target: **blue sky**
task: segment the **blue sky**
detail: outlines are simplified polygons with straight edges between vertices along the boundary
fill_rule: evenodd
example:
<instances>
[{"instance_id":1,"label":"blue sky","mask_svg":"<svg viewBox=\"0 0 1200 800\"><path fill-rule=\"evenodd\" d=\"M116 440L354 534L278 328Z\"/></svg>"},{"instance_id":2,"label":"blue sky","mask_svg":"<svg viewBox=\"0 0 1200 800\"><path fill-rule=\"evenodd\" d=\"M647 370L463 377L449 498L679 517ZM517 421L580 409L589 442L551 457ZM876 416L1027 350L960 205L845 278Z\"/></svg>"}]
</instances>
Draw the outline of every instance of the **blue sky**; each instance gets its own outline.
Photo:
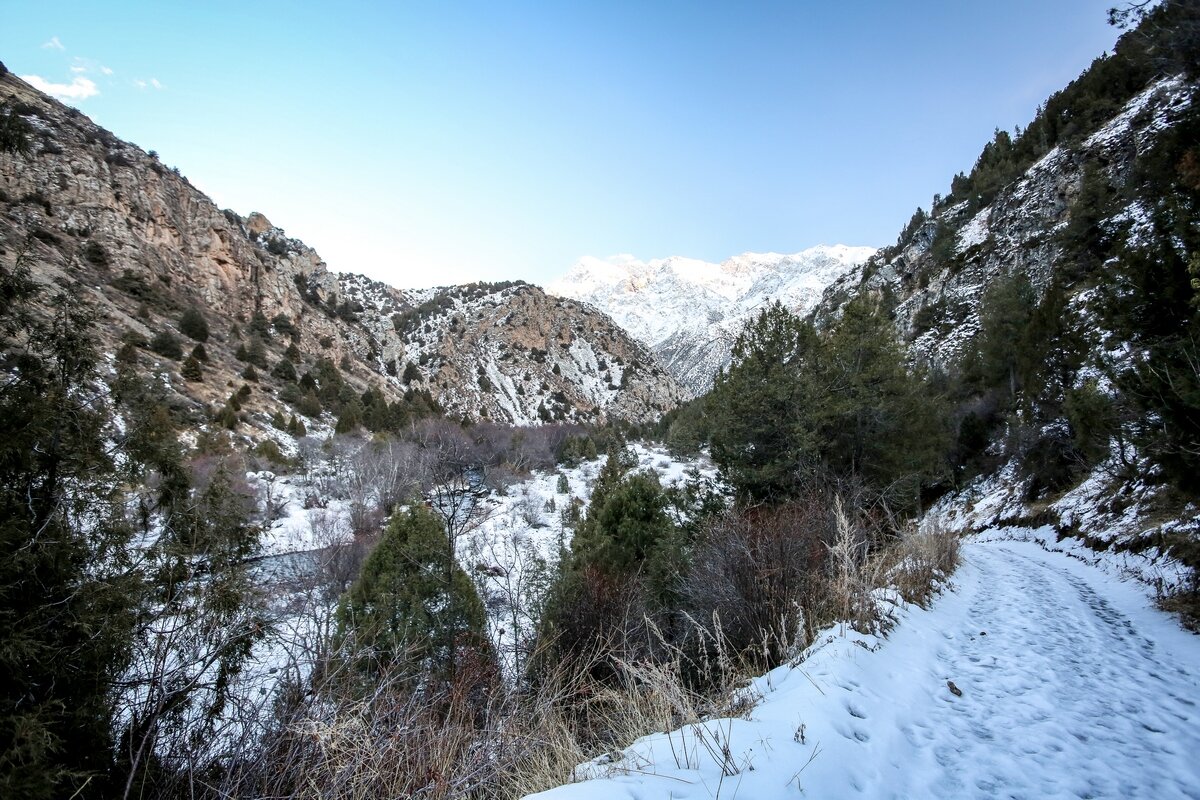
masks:
<instances>
[{"instance_id":1,"label":"blue sky","mask_svg":"<svg viewBox=\"0 0 1200 800\"><path fill-rule=\"evenodd\" d=\"M318 250L332 269L365 273L402 287L517 278L546 283L584 255L687 256L715 261L746 251L793 252L818 243L890 244L915 208L947 189L952 173L968 169L995 128L1027 123L1039 103L1113 45L1118 32L1104 23L1109 0L888 0L764 2L339 2L59 2L7 0L0 29L0 59L19 76L34 75L75 95L70 102L122 138L158 152L219 204L245 214L255 209Z\"/></svg>"}]
</instances>

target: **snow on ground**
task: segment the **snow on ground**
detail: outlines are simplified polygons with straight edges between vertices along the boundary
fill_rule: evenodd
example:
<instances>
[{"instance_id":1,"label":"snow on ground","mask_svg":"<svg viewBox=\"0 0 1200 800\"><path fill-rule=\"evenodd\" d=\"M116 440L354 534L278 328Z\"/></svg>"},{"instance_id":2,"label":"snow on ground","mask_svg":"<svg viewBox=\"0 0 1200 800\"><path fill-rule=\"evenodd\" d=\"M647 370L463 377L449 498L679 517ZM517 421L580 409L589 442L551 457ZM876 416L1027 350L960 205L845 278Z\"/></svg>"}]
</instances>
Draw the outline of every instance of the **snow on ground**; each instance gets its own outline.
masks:
<instances>
[{"instance_id":1,"label":"snow on ground","mask_svg":"<svg viewBox=\"0 0 1200 800\"><path fill-rule=\"evenodd\" d=\"M308 473L277 474L266 470L247 473L247 480L259 494L264 526L261 542L263 557L256 564L257 577L273 598L272 613L279 631L258 646L240 683L250 695L271 697L281 678L303 679L322 635L328 635L337 595L319 599L314 583L318 578L321 547L352 541L349 499L334 497L338 481L329 464L318 464ZM459 563L473 578L488 611L489 632L509 676L519 672L522 640L533 633L533 617L563 548L569 547L573 528L562 519L562 512L575 503L583 515L605 459L604 455L570 468L534 473L526 479L476 501L476 520L456 542ZM637 470L652 470L665 487L699 476L715 481L717 468L706 458L678 461L661 448L635 443L628 448L637 458ZM567 477L568 492L558 492L558 475Z\"/></svg>"},{"instance_id":2,"label":"snow on ground","mask_svg":"<svg viewBox=\"0 0 1200 800\"><path fill-rule=\"evenodd\" d=\"M580 767L580 775L596 777L536 795L539 800L618 800L622 798L917 798L1200 797L1200 638L1184 632L1173 618L1153 608L1144 589L1032 543L999 540L986 533L967 543L953 590L937 599L930 610L908 608L888 639L829 631L812 647L799 667L784 666L758 679L751 688L763 697L747 719L719 720L645 737L625 750Z\"/></svg>"},{"instance_id":3,"label":"snow on ground","mask_svg":"<svg viewBox=\"0 0 1200 800\"><path fill-rule=\"evenodd\" d=\"M1163 595L1177 590L1190 580L1190 570L1157 547L1125 548L1148 533L1195 530L1200 523L1200 511L1193 503L1178 511L1179 517L1167 520L1155 509L1156 495L1162 488L1147 480L1126 483L1118 478L1122 456L1115 443L1111 459L1097 466L1082 483L1049 503L1028 503L1024 498L1027 481L1014 460L992 475L979 478L962 490L942 497L926 516L926 523L937 522L951 530L972 531L1004 527L1009 538L1037 538L1049 547L1096 566L1119 578L1134 578ZM1028 519L1048 516L1059 519L1059 530L1022 527ZM1136 471L1145 475L1152 467L1141 460ZM1124 453L1124 459L1138 463L1137 453ZM1096 549L1107 544L1109 550Z\"/></svg>"}]
</instances>

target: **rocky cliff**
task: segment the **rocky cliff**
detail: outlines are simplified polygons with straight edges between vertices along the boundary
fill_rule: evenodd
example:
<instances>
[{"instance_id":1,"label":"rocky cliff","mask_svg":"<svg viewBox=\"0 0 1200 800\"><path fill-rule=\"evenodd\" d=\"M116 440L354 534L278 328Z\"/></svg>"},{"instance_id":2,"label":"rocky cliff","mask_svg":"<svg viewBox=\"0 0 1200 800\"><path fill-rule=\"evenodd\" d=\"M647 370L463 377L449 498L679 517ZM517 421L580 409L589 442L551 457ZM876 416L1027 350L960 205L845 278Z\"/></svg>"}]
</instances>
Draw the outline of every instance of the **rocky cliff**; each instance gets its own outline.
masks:
<instances>
[{"instance_id":1,"label":"rocky cliff","mask_svg":"<svg viewBox=\"0 0 1200 800\"><path fill-rule=\"evenodd\" d=\"M1080 142L1056 145L979 209L967 200L935 201L932 213L903 233L897 246L885 249L832 282L814 311L819 321L835 317L846 301L864 291L887 297L894 303L895 326L908 343L912 360L953 367L968 350L979 329L980 302L987 288L1001 278L1024 274L1039 296L1061 271L1065 243L1060 235L1071 222L1094 210L1079 202L1089 170L1108 187L1125 187L1141 156L1154 146L1159 133L1172 127L1190 107L1196 86L1179 75L1154 81ZM1125 242L1134 242L1149 223L1149 208L1143 202L1131 202L1097 224ZM1088 281L1068 280L1076 297L1088 288ZM1078 300L1086 306L1086 294Z\"/></svg>"},{"instance_id":2,"label":"rocky cliff","mask_svg":"<svg viewBox=\"0 0 1200 800\"><path fill-rule=\"evenodd\" d=\"M578 305L549 299L532 287L494 292L483 306L455 305L463 328L432 324L409 330L395 325L396 316L414 311L430 294L413 297L364 276L332 272L316 252L273 225L263 214L242 215L220 208L153 153L119 139L78 112L42 94L8 72L0 73L0 100L28 126L28 151L0 156L0 259L10 266L20 257L43 283L87 298L100 309L103 350L115 354L123 340L145 344L164 331L193 344L179 333L180 315L198 308L211 328L202 380L183 380L178 360L141 348L143 368L160 372L180 402L211 412L245 378L237 354L246 348L253 323L266 349L259 362L271 366L288 357L301 375L322 359L338 365L347 383L358 391L375 385L391 400L411 396L412 382L402 380L406 363L437 358L437 366L416 383L446 408L463 417L525 423L545 418L602 420L618 416L642 423L675 405L679 390L648 354L604 318ZM260 369L249 410L264 415L288 408L279 396L285 381ZM489 389L479 378L480 369L496 378ZM466 294L444 289L437 296L457 298Z\"/></svg>"}]
</instances>

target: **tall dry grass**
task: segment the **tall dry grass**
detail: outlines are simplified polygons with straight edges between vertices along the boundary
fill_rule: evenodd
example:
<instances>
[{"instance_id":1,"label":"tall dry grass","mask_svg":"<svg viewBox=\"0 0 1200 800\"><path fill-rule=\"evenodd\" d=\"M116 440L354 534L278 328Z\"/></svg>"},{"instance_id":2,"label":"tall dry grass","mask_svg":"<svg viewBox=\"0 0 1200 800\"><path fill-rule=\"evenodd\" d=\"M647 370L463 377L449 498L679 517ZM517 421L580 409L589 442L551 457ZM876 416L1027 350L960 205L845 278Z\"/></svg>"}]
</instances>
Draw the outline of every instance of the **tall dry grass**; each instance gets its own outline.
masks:
<instances>
[{"instance_id":1,"label":"tall dry grass","mask_svg":"<svg viewBox=\"0 0 1200 800\"><path fill-rule=\"evenodd\" d=\"M861 632L882 632L888 627L887 596L925 605L948 580L959 560L958 536L938 527L911 528L882 540L865 529L860 515L836 500L818 516L815 509L720 523L714 530L730 540L704 550L712 560L705 580L716 581L724 573L731 584L711 588L732 605L770 601L780 620L739 611L739 622L758 626L753 633L726 630L719 608L706 608L706 619L682 613L683 624L667 634L647 617L628 629L655 639L652 647L633 647L621 641L596 641L590 650L543 667L536 680L517 689L463 668L454 685L435 688L415 682L410 664L381 668L367 681L349 671L347 654L329 654L314 673L317 677L282 702L270 736L211 784L213 796L339 800L387 798L514 798L576 780L578 766L653 732L688 731L720 755L719 736L707 740L716 719L744 716L757 700L745 690L750 678L801 653L815 631L838 621ZM771 574L781 595L768 598L746 592L758 582L759 569ZM805 580L782 580L774 564L754 561L778 557L787 569L813 571ZM788 525L809 525L796 539L802 546L786 545ZM628 653L652 653L653 657L625 658ZM611 769L621 769L622 759L613 757Z\"/></svg>"}]
</instances>

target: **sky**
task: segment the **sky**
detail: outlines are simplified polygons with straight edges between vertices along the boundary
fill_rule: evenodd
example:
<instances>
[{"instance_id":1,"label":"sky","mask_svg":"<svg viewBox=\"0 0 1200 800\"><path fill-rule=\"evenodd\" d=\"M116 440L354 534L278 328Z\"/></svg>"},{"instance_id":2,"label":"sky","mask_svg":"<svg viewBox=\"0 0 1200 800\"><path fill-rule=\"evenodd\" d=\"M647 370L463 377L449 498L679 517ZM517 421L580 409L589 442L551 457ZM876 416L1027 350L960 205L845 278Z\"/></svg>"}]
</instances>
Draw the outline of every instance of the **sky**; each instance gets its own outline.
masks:
<instances>
[{"instance_id":1,"label":"sky","mask_svg":"<svg viewBox=\"0 0 1200 800\"><path fill-rule=\"evenodd\" d=\"M654 2L650 0L430 2L125 2L6 0L0 27L0 58L11 71L51 90L121 138L154 150L223 208L260 213L318 251L332 270L364 273L402 288L513 278L547 284L584 255L686 256L715 262L743 252L795 252L821 243L880 246L892 243L910 216L970 166L995 129L1027 124L1039 104L1112 46L1119 32L1105 24L1109 0L843 0L775 2Z\"/></svg>"}]
</instances>

